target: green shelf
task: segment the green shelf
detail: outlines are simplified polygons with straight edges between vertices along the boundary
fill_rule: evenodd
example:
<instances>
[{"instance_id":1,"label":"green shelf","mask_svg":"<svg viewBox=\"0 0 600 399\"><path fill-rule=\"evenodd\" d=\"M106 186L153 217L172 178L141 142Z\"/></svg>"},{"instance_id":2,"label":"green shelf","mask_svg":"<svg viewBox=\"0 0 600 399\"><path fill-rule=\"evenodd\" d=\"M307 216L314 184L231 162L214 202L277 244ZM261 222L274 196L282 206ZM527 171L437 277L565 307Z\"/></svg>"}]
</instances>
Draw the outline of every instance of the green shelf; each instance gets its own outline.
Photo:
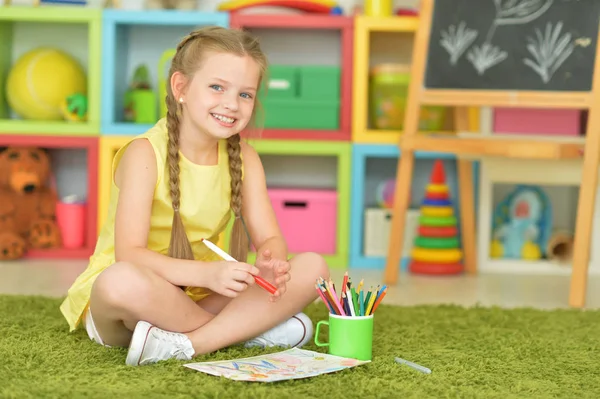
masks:
<instances>
[{"instance_id":1,"label":"green shelf","mask_svg":"<svg viewBox=\"0 0 600 399\"><path fill-rule=\"evenodd\" d=\"M70 23L86 23L95 20L101 21L102 13L101 9L92 9L71 7L67 8L62 6L44 6L40 7L14 6L1 7L0 20L18 21L41 22Z\"/></svg>"}]
</instances>

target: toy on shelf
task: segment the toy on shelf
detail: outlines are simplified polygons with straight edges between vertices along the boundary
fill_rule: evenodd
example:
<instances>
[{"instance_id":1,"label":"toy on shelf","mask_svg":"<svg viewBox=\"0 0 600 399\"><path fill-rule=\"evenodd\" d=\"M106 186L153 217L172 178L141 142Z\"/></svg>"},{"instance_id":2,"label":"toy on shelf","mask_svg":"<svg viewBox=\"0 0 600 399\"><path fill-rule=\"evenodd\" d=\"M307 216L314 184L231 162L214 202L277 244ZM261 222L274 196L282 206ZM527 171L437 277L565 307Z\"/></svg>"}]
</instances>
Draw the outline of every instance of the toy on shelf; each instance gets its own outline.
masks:
<instances>
[{"instance_id":1,"label":"toy on shelf","mask_svg":"<svg viewBox=\"0 0 600 399\"><path fill-rule=\"evenodd\" d=\"M17 115L24 119L50 121L48 120L64 120L63 107L65 99L74 94L87 94L87 81L83 68L73 57L61 50L52 48L42 47L28 51L19 58L10 70L7 78L6 93L8 104Z\"/></svg>"},{"instance_id":2,"label":"toy on shelf","mask_svg":"<svg viewBox=\"0 0 600 399\"><path fill-rule=\"evenodd\" d=\"M157 101L156 94L151 89L148 69L144 64L136 68L132 81L124 96L124 120L128 122L143 123L155 123L157 120Z\"/></svg>"},{"instance_id":3,"label":"toy on shelf","mask_svg":"<svg viewBox=\"0 0 600 399\"><path fill-rule=\"evenodd\" d=\"M234 12L255 7L266 6L281 7L293 9L309 13L324 14L339 14L340 8L337 3L337 2L329 0L231 0L220 3L218 7L218 11L227 11Z\"/></svg>"},{"instance_id":4,"label":"toy on shelf","mask_svg":"<svg viewBox=\"0 0 600 399\"><path fill-rule=\"evenodd\" d=\"M65 119L68 121L82 122L87 120L88 100L86 95L77 93L67 97L64 101L61 106L61 110Z\"/></svg>"},{"instance_id":5,"label":"toy on shelf","mask_svg":"<svg viewBox=\"0 0 600 399\"><path fill-rule=\"evenodd\" d=\"M410 65L398 64L381 64L376 66L371 70L370 85L369 112L372 125L374 129L397 130L403 130L405 113L410 79ZM446 108L441 106L423 106L420 111L419 130L426 131L439 131L443 130L446 117Z\"/></svg>"},{"instance_id":6,"label":"toy on shelf","mask_svg":"<svg viewBox=\"0 0 600 399\"><path fill-rule=\"evenodd\" d=\"M320 65L304 65L300 66L280 65L270 65L269 70L269 76L259 93L266 116L264 123L264 128L301 129L327 129L334 130L339 128L340 90L340 67ZM310 114L310 118L305 117Z\"/></svg>"},{"instance_id":7,"label":"toy on shelf","mask_svg":"<svg viewBox=\"0 0 600 399\"><path fill-rule=\"evenodd\" d=\"M145 8L150 9L157 9L180 10L195 10L197 7L197 0L145 0Z\"/></svg>"},{"instance_id":8,"label":"toy on shelf","mask_svg":"<svg viewBox=\"0 0 600 399\"><path fill-rule=\"evenodd\" d=\"M56 221L56 212L57 196L49 185L51 174L50 160L46 151L35 147L10 147L0 150L0 216L0 260L17 259L22 257L29 248L40 249L46 249L57 248L61 246L61 235Z\"/></svg>"},{"instance_id":9,"label":"toy on shelf","mask_svg":"<svg viewBox=\"0 0 600 399\"><path fill-rule=\"evenodd\" d=\"M449 192L449 188L446 183L444 167L441 160L436 159L420 210L419 225L417 234L411 254L412 258L408 268L412 273L421 274L457 274L463 272L462 253L458 236L457 221Z\"/></svg>"},{"instance_id":10,"label":"toy on shelf","mask_svg":"<svg viewBox=\"0 0 600 399\"><path fill-rule=\"evenodd\" d=\"M545 256L549 238L552 232L552 211L549 199L545 192L537 186L519 185L497 205L493 215L492 232L493 240L491 244L490 254L491 258L503 258L533 260L538 260Z\"/></svg>"},{"instance_id":11,"label":"toy on shelf","mask_svg":"<svg viewBox=\"0 0 600 399\"><path fill-rule=\"evenodd\" d=\"M161 101L159 101L159 109L160 117L165 117L167 113L167 108L165 99L167 95L167 83L168 69L170 66L171 61L176 53L176 49L168 49L164 51L159 60L158 67L158 87L159 97Z\"/></svg>"}]
</instances>

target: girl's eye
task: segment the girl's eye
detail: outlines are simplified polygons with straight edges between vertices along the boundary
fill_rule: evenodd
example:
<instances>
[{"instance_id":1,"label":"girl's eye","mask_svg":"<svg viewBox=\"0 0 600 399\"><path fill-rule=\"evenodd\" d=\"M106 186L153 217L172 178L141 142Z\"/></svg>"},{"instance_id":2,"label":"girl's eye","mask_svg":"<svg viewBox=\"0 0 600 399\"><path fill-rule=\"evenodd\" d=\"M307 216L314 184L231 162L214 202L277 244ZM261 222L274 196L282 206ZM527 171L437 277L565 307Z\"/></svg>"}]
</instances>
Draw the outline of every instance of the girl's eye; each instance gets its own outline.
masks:
<instances>
[{"instance_id":1,"label":"girl's eye","mask_svg":"<svg viewBox=\"0 0 600 399\"><path fill-rule=\"evenodd\" d=\"M241 95L242 97L247 99L251 99L253 97L250 94L246 93L242 93Z\"/></svg>"},{"instance_id":2,"label":"girl's eye","mask_svg":"<svg viewBox=\"0 0 600 399\"><path fill-rule=\"evenodd\" d=\"M219 85L211 85L210 87L215 90L220 90L223 88Z\"/></svg>"}]
</instances>

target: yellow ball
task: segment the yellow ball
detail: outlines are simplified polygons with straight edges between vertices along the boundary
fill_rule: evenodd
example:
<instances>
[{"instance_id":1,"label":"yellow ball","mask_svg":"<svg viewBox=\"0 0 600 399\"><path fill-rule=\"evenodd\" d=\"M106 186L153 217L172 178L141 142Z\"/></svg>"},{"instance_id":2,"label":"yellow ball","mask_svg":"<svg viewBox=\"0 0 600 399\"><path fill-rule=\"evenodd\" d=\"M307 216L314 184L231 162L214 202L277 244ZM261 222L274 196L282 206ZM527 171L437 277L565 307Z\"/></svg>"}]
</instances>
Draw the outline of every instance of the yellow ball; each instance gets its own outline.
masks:
<instances>
[{"instance_id":1,"label":"yellow ball","mask_svg":"<svg viewBox=\"0 0 600 399\"><path fill-rule=\"evenodd\" d=\"M61 105L68 96L76 93L87 94L86 76L83 69L75 59L68 54L60 50L51 48L39 48L27 52L19 58L10 71L7 79L6 94L9 105L16 114L25 119L38 120L62 120Z\"/></svg>"}]
</instances>

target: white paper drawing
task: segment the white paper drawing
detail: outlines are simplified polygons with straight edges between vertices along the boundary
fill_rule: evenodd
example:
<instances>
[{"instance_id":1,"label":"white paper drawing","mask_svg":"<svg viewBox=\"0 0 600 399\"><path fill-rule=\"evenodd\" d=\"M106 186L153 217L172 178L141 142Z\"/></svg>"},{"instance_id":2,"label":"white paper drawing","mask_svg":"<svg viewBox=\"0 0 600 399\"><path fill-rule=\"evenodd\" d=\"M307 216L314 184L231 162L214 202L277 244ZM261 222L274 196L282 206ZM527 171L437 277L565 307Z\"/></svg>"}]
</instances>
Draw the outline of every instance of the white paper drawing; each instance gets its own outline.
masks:
<instances>
[{"instance_id":1,"label":"white paper drawing","mask_svg":"<svg viewBox=\"0 0 600 399\"><path fill-rule=\"evenodd\" d=\"M449 26L447 31L441 31L442 39L440 42L441 46L445 48L450 55L450 64L455 65L464 52L473 42L477 38L478 34L476 30L467 28L465 22L461 21L458 26L452 25Z\"/></svg>"},{"instance_id":2,"label":"white paper drawing","mask_svg":"<svg viewBox=\"0 0 600 399\"><path fill-rule=\"evenodd\" d=\"M548 83L551 79L556 71L568 58L573 53L575 46L571 33L568 32L561 36L561 31L563 26L563 22L558 22L554 28L551 23L547 23L543 37L540 29L535 28L535 38L527 36L527 49L532 56L533 60L529 58L524 59L523 62L534 70L541 78L544 83Z\"/></svg>"}]
</instances>

